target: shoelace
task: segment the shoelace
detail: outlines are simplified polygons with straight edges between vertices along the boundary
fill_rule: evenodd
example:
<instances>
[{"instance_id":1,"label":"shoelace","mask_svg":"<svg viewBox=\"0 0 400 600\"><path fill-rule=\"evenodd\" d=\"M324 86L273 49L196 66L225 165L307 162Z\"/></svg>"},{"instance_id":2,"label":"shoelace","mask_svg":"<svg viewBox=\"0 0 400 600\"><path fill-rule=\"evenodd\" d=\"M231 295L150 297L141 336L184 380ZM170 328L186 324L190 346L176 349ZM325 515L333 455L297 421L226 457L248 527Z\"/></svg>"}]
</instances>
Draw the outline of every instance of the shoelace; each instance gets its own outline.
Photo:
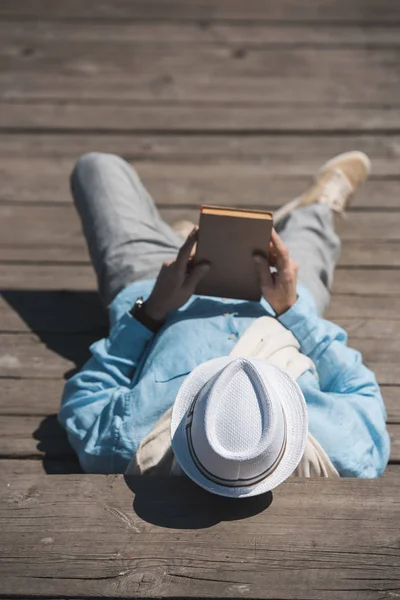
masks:
<instances>
[{"instance_id":1,"label":"shoelace","mask_svg":"<svg viewBox=\"0 0 400 600\"><path fill-rule=\"evenodd\" d=\"M318 201L323 204L327 204L331 209L337 212L343 212L348 197L352 194L353 190L349 181L342 171L338 169L333 171L330 178L323 186Z\"/></svg>"}]
</instances>

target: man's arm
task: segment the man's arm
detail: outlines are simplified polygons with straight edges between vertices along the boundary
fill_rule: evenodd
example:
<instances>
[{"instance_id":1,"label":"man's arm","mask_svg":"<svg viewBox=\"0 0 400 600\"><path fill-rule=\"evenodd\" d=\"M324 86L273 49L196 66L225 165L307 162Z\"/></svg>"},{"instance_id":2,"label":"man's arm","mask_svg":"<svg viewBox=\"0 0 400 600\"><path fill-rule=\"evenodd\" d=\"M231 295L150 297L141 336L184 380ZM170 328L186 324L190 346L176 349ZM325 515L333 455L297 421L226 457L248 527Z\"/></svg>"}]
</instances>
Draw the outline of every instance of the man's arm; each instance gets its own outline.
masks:
<instances>
[{"instance_id":1,"label":"man's arm","mask_svg":"<svg viewBox=\"0 0 400 600\"><path fill-rule=\"evenodd\" d=\"M300 343L302 352L310 357L316 365L319 377L319 386L307 385L307 401L310 419L310 431L322 445L341 475L361 477L376 477L382 473L388 461L390 449L390 443L385 423L386 414L378 384L373 373L363 365L360 353L347 347L347 336L344 330L317 315L312 302L306 302L302 296L297 299L297 266L291 259L286 247L274 230L272 240L276 256L277 273L271 274L267 259L261 256L255 257L263 296L272 307L281 323L291 330Z\"/></svg>"},{"instance_id":2,"label":"man's arm","mask_svg":"<svg viewBox=\"0 0 400 600\"><path fill-rule=\"evenodd\" d=\"M301 295L294 305L278 318L283 325L291 330L300 343L301 350L311 358L316 366L319 376L319 388L307 385L307 401L309 408L309 421L310 431L319 441L341 475L346 476L370 478L380 476L383 472L389 459L390 449L390 441L385 422L386 413L379 387L374 375L362 362L361 353L347 346L347 336L344 330L336 325L319 317L313 309L313 304L307 303Z\"/></svg>"},{"instance_id":3,"label":"man's arm","mask_svg":"<svg viewBox=\"0 0 400 600\"><path fill-rule=\"evenodd\" d=\"M121 426L130 409L133 375L143 356L146 346L153 336L153 332L139 321L142 315L137 315L137 320L128 311L112 329L110 337L99 341L91 346L92 357L78 374L73 377L66 383L58 417L62 426L66 429L70 443L77 453L83 469L88 472L106 473L123 472L132 455L133 449L124 446L120 441ZM197 228L195 228L181 248L176 260L162 266L153 290L145 303L145 315L154 323L158 322L162 323L169 313L185 304L193 294L197 284L210 267L208 263L201 263L191 268L188 265L192 251L197 239ZM148 319L143 319L143 323L148 323Z\"/></svg>"},{"instance_id":4,"label":"man's arm","mask_svg":"<svg viewBox=\"0 0 400 600\"><path fill-rule=\"evenodd\" d=\"M116 450L119 440L119 429L127 409L132 379L136 368L153 334L127 312L113 329L109 338L100 340L91 346L92 356L80 372L67 381L61 401L61 408L58 415L59 422L66 429L71 445L77 453L82 467L87 472L107 473L120 472ZM129 461L131 456L124 457Z\"/></svg>"}]
</instances>

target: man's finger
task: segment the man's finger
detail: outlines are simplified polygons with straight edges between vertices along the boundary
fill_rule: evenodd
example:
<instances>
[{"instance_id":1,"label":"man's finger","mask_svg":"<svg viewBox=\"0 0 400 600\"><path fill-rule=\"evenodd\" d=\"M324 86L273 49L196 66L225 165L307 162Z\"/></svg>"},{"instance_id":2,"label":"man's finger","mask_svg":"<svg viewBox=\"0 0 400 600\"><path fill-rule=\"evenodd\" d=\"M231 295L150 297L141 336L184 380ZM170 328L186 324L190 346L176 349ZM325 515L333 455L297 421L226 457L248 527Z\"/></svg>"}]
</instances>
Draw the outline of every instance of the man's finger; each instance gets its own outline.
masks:
<instances>
[{"instance_id":1,"label":"man's finger","mask_svg":"<svg viewBox=\"0 0 400 600\"><path fill-rule=\"evenodd\" d=\"M182 287L193 294L197 285L207 272L208 273L211 267L210 263L206 262L202 262L194 266L190 272L187 276L185 281Z\"/></svg>"},{"instance_id":2,"label":"man's finger","mask_svg":"<svg viewBox=\"0 0 400 600\"><path fill-rule=\"evenodd\" d=\"M256 269L261 287L268 286L273 286L273 280L270 269L270 265L268 261L265 257L260 254L255 254L253 258L255 263Z\"/></svg>"},{"instance_id":3,"label":"man's finger","mask_svg":"<svg viewBox=\"0 0 400 600\"><path fill-rule=\"evenodd\" d=\"M178 267L182 270L186 270L187 263L191 255L192 250L197 241L198 233L198 225L192 231L180 249L176 260Z\"/></svg>"},{"instance_id":4,"label":"man's finger","mask_svg":"<svg viewBox=\"0 0 400 600\"><path fill-rule=\"evenodd\" d=\"M286 246L283 242L280 237L277 233L275 229L273 229L271 235L271 241L276 253L276 262L279 269L282 269L288 267L290 261L290 257L289 252Z\"/></svg>"}]
</instances>

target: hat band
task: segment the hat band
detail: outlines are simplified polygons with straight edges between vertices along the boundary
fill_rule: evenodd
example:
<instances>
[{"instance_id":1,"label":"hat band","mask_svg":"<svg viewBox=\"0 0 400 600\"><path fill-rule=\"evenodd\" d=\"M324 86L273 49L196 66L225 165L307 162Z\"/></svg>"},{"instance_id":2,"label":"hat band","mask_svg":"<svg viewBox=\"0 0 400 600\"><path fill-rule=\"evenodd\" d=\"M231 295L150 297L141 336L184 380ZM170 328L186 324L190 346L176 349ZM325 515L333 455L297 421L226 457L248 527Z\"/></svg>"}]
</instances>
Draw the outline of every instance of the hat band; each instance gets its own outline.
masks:
<instances>
[{"instance_id":1,"label":"hat band","mask_svg":"<svg viewBox=\"0 0 400 600\"><path fill-rule=\"evenodd\" d=\"M287 442L287 427L286 416L283 410L282 411L284 422L284 435L281 449L275 461L264 471L260 474L254 477L234 480L221 478L210 472L201 462L196 453L193 445L191 429L193 415L195 404L199 395L199 392L194 399L187 416L186 427L186 434L189 452L195 465L202 474L210 481L221 485L225 487L229 487L233 488L240 487L251 487L261 482L273 473L279 465L285 453Z\"/></svg>"}]
</instances>

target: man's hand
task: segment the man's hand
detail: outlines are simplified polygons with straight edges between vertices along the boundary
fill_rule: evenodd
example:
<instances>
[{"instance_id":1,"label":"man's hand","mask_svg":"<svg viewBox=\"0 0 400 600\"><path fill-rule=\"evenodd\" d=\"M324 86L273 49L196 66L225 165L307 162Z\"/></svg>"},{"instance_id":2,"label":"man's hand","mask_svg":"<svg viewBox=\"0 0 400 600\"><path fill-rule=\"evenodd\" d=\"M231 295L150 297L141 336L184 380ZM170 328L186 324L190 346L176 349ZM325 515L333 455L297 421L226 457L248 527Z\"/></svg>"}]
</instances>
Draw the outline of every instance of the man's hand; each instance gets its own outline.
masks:
<instances>
[{"instance_id":1,"label":"man's hand","mask_svg":"<svg viewBox=\"0 0 400 600\"><path fill-rule=\"evenodd\" d=\"M184 305L190 298L193 294L198 283L201 279L210 269L210 264L206 262L193 266L193 262L192 252L196 243L198 234L198 227L195 227L181 248L177 256L176 260L164 263L157 278L155 285L151 294L145 303L144 308L146 314L152 319L159 322L164 321L168 314Z\"/></svg>"},{"instance_id":2,"label":"man's hand","mask_svg":"<svg viewBox=\"0 0 400 600\"><path fill-rule=\"evenodd\" d=\"M259 277L262 295L275 311L278 316L287 311L297 301L297 294L296 290L297 280L298 266L290 257L289 252L277 233L273 229L271 237L271 241L273 248L275 265L277 270L274 274L270 272L270 263L263 255L257 254L254 256L257 272Z\"/></svg>"}]
</instances>

